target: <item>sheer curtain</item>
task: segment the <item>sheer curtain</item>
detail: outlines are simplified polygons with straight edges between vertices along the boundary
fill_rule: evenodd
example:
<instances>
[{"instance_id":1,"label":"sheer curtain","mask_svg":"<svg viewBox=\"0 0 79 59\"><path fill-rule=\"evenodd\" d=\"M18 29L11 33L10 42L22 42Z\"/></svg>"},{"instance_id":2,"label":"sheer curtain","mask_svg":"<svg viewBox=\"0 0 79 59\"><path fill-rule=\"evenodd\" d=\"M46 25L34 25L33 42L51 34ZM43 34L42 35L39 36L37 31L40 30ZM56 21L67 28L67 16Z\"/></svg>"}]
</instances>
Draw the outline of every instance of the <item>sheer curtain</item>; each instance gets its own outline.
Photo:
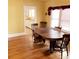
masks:
<instances>
[{"instance_id":1,"label":"sheer curtain","mask_svg":"<svg viewBox=\"0 0 79 59\"><path fill-rule=\"evenodd\" d=\"M67 30L65 31L70 31L70 9L64 9L63 11L62 9L61 20L61 25L62 29Z\"/></svg>"},{"instance_id":2,"label":"sheer curtain","mask_svg":"<svg viewBox=\"0 0 79 59\"><path fill-rule=\"evenodd\" d=\"M51 27L53 28L57 26L59 26L59 16L60 10L58 9L54 10L51 10Z\"/></svg>"},{"instance_id":3,"label":"sheer curtain","mask_svg":"<svg viewBox=\"0 0 79 59\"><path fill-rule=\"evenodd\" d=\"M64 9L59 9L51 10L51 27L53 28L57 26L63 27L62 28L63 30L70 31L70 9L68 9L70 8L66 9L62 10ZM60 16L61 16L61 17L60 18Z\"/></svg>"}]
</instances>

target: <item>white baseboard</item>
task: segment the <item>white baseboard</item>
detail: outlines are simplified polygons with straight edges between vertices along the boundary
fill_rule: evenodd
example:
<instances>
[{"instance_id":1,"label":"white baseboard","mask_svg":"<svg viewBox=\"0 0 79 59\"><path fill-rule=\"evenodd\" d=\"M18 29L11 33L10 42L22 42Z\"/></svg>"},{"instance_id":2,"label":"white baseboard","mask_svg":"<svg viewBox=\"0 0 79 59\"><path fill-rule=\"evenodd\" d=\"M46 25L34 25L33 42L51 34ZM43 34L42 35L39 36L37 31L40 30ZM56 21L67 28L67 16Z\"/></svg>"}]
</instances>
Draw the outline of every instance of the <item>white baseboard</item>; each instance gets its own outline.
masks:
<instances>
[{"instance_id":1,"label":"white baseboard","mask_svg":"<svg viewBox=\"0 0 79 59\"><path fill-rule=\"evenodd\" d=\"M8 34L8 38L19 36L26 35L26 33L24 32L20 33L18 33Z\"/></svg>"}]
</instances>

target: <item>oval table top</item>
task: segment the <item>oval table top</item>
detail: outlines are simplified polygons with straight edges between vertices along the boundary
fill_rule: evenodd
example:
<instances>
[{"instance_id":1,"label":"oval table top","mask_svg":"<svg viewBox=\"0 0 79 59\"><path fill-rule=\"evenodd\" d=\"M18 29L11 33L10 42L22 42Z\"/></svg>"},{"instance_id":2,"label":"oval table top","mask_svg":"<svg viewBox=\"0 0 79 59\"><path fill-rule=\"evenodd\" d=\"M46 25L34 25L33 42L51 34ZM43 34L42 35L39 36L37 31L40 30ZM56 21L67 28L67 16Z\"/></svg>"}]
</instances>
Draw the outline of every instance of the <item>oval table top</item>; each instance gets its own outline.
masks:
<instances>
[{"instance_id":1,"label":"oval table top","mask_svg":"<svg viewBox=\"0 0 79 59\"><path fill-rule=\"evenodd\" d=\"M56 30L52 28L37 28L33 30L35 31L34 32L43 37L47 39L58 39L62 38L64 34L68 34L67 33L60 30Z\"/></svg>"}]
</instances>

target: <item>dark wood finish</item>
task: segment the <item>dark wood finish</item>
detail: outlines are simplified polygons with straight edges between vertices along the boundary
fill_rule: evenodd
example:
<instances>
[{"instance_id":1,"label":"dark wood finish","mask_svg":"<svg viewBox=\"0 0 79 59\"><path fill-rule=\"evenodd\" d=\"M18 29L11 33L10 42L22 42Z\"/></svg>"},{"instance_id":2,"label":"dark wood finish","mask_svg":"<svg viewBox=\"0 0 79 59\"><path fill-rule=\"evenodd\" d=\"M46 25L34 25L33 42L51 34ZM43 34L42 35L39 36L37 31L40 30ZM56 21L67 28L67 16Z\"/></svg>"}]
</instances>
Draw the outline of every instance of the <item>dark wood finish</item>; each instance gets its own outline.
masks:
<instances>
[{"instance_id":1,"label":"dark wood finish","mask_svg":"<svg viewBox=\"0 0 79 59\"><path fill-rule=\"evenodd\" d=\"M40 35L49 40L51 39L55 39L62 38L62 35L65 34L61 31L59 31L49 28L38 28L34 30L34 32Z\"/></svg>"},{"instance_id":2,"label":"dark wood finish","mask_svg":"<svg viewBox=\"0 0 79 59\"><path fill-rule=\"evenodd\" d=\"M31 28L33 33L32 38L33 36L34 43L38 43L43 41L45 44L45 40L42 38L43 37L34 32L35 29L38 28L38 24L36 23L35 23L31 25Z\"/></svg>"},{"instance_id":3,"label":"dark wood finish","mask_svg":"<svg viewBox=\"0 0 79 59\"><path fill-rule=\"evenodd\" d=\"M65 33L63 31L59 30L57 30L49 28L38 28L34 30L34 32L46 39L50 41L49 51L52 52L53 52L54 45L56 41L61 40L62 40L63 36ZM66 32L66 34L67 34L67 33Z\"/></svg>"},{"instance_id":4,"label":"dark wood finish","mask_svg":"<svg viewBox=\"0 0 79 59\"><path fill-rule=\"evenodd\" d=\"M31 24L31 28L34 29L38 27L38 23L33 23L35 24Z\"/></svg>"},{"instance_id":5,"label":"dark wood finish","mask_svg":"<svg viewBox=\"0 0 79 59\"><path fill-rule=\"evenodd\" d=\"M61 30L63 28L59 27L55 27L55 29L60 29Z\"/></svg>"},{"instance_id":6,"label":"dark wood finish","mask_svg":"<svg viewBox=\"0 0 79 59\"><path fill-rule=\"evenodd\" d=\"M47 27L47 22L43 21L40 22L40 27L44 27L43 28Z\"/></svg>"},{"instance_id":7,"label":"dark wood finish","mask_svg":"<svg viewBox=\"0 0 79 59\"><path fill-rule=\"evenodd\" d=\"M50 42L49 51L52 52L53 51L52 47L53 49L53 46L55 43L55 41L61 39L63 34L65 34L60 31L56 31L55 29L47 28L46 27L44 28L40 27L40 28L33 29L33 32L40 36L44 38L44 42L47 38ZM54 44L52 44L53 42Z\"/></svg>"},{"instance_id":8,"label":"dark wood finish","mask_svg":"<svg viewBox=\"0 0 79 59\"><path fill-rule=\"evenodd\" d=\"M67 55L68 57L68 47L67 47L69 43L70 39L70 34L64 34L62 39L60 43L56 42L54 46L54 50L57 48L59 48L59 51L61 51L61 59L62 59L63 53L63 49L66 49Z\"/></svg>"},{"instance_id":9,"label":"dark wood finish","mask_svg":"<svg viewBox=\"0 0 79 59\"><path fill-rule=\"evenodd\" d=\"M51 10L58 9L65 9L70 8L70 5L66 5L64 6L58 6L52 7L48 7L48 15L51 15Z\"/></svg>"},{"instance_id":10,"label":"dark wood finish","mask_svg":"<svg viewBox=\"0 0 79 59\"><path fill-rule=\"evenodd\" d=\"M33 24L31 24L32 32L33 33L32 37L34 41L34 43L37 43L38 41L39 34L38 36L34 31L37 27L38 29L38 24L36 23Z\"/></svg>"}]
</instances>

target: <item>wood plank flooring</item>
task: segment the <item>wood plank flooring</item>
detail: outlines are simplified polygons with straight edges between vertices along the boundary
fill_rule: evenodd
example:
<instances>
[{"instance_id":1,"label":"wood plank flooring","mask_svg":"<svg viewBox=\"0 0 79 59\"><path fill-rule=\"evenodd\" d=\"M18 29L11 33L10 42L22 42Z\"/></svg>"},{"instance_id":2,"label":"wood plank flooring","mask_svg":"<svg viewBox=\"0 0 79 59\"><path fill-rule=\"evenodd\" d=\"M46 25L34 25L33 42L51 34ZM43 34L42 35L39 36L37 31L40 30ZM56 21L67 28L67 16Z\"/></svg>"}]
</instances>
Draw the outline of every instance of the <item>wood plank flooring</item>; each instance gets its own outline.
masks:
<instances>
[{"instance_id":1,"label":"wood plank flooring","mask_svg":"<svg viewBox=\"0 0 79 59\"><path fill-rule=\"evenodd\" d=\"M61 56L60 52L55 52L51 54L46 54L46 51L49 47L49 43L48 42L50 41L46 41L45 45L40 44L39 46L39 44L35 44L34 45L33 40L31 36L32 35L23 35L25 36L20 36L12 38L9 38L8 47L8 59L61 59L60 54ZM62 53L64 54L63 57L63 59L67 59L69 57L66 56L66 52Z\"/></svg>"}]
</instances>

